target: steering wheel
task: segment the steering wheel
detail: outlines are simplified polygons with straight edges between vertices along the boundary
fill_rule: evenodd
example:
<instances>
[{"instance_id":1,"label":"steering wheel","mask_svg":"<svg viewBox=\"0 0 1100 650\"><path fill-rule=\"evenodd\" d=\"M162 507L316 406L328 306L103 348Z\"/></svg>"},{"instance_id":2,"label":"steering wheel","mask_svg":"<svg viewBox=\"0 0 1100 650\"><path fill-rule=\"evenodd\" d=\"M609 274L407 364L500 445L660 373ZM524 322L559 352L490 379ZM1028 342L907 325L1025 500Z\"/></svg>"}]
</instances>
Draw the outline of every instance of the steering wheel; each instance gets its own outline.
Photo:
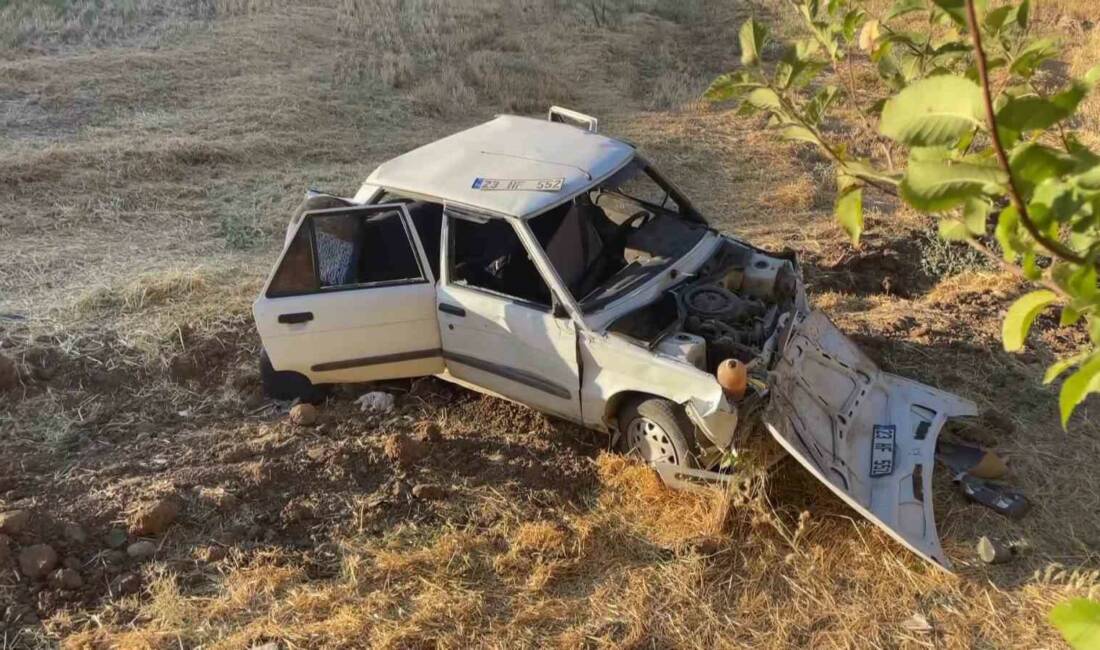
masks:
<instances>
[{"instance_id":1,"label":"steering wheel","mask_svg":"<svg viewBox=\"0 0 1100 650\"><path fill-rule=\"evenodd\" d=\"M624 248L627 238L636 223L640 226L649 221L654 215L646 210L642 210L635 213L618 225L613 238L613 245L615 249Z\"/></svg>"}]
</instances>

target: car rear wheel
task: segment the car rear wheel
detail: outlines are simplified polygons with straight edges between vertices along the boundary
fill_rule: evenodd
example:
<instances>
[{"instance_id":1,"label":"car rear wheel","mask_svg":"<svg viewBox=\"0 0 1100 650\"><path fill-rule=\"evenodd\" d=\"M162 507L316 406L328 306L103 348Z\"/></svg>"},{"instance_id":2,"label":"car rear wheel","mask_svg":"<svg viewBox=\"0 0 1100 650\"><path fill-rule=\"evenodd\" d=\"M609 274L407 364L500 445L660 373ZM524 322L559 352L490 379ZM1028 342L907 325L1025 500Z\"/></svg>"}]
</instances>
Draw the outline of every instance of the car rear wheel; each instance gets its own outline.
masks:
<instances>
[{"instance_id":1,"label":"car rear wheel","mask_svg":"<svg viewBox=\"0 0 1100 650\"><path fill-rule=\"evenodd\" d=\"M694 436L694 427L680 406L666 399L650 397L629 401L620 412L618 420L620 433L619 444L621 451L627 455L638 458L649 464L666 463L682 467L695 467Z\"/></svg>"},{"instance_id":2,"label":"car rear wheel","mask_svg":"<svg viewBox=\"0 0 1100 650\"><path fill-rule=\"evenodd\" d=\"M266 351L262 350L260 357L260 370L263 393L269 398L279 400L297 400L317 404L323 401L327 393L327 387L314 385L307 377L299 373L290 371L276 371L273 367Z\"/></svg>"}]
</instances>

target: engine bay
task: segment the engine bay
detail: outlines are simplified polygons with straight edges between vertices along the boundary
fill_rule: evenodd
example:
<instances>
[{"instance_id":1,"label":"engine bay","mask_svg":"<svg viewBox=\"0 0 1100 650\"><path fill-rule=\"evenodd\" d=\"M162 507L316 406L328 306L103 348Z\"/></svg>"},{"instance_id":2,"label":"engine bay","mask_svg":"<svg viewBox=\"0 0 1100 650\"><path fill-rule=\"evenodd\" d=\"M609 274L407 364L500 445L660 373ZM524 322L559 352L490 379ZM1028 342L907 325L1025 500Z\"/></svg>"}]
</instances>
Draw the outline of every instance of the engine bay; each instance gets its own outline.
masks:
<instances>
[{"instance_id":1,"label":"engine bay","mask_svg":"<svg viewBox=\"0 0 1100 650\"><path fill-rule=\"evenodd\" d=\"M782 316L794 309L798 288L798 280L793 259L768 253L726 238L718 250L690 277L668 290L656 301L624 316L611 324L610 330L662 354L679 359L709 373L714 373L722 362L731 359L747 364L767 363L770 352L768 344L784 320Z\"/></svg>"}]
</instances>

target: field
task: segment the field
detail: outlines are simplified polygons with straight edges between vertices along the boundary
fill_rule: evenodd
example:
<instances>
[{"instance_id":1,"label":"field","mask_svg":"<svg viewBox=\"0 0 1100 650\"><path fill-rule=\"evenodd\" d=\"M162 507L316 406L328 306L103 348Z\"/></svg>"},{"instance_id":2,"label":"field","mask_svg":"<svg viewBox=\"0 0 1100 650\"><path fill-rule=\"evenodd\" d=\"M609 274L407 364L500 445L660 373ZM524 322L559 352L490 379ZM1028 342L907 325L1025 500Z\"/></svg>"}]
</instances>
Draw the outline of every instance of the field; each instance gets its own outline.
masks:
<instances>
[{"instance_id":1,"label":"field","mask_svg":"<svg viewBox=\"0 0 1100 650\"><path fill-rule=\"evenodd\" d=\"M932 223L887 201L870 204L869 236L854 250L830 216L835 184L827 160L806 147L778 144L755 122L697 100L713 76L736 66L735 31L753 6L721 0L578 2L571 0L0 0L0 354L15 363L14 387L0 394L0 511L29 511L24 529L0 539L0 648L68 648L435 647L947 647L951 648L1064 647L1045 614L1068 596L1100 597L1100 431L1096 402L1082 405L1066 433L1058 423L1055 390L1040 383L1047 360L1085 339L1044 316L1026 354L1007 355L999 346L1000 317L1022 286L935 238ZM250 306L283 242L284 225L308 186L350 197L373 167L394 155L502 112L539 115L553 102L599 116L602 131L635 143L723 229L768 247L799 252L815 306L825 310L885 368L978 401L987 426L968 435L1000 452L1035 507L1017 523L966 501L939 471L935 513L955 575L928 567L842 503L793 462L783 462L734 495L670 493L649 470L608 452L604 436L432 379L389 383L398 407L386 416L361 413L353 400L368 388L344 387L321 409L318 427L297 427L260 394ZM1037 2L1038 28L1064 37L1068 68L1048 71L1052 81L1096 63L1100 42L1092 0ZM149 505L164 498L180 507L172 526L154 535L152 557L129 557L126 530ZM71 581L29 580L14 569L19 550L44 542L56 548ZM1020 543L1024 551L1009 564L984 565L974 550L982 535ZM1091 99L1074 129L1094 145L1100 138L1100 98ZM760 0L753 9L783 24L790 10L779 0ZM419 485L443 488L437 500L413 496Z\"/></svg>"}]
</instances>

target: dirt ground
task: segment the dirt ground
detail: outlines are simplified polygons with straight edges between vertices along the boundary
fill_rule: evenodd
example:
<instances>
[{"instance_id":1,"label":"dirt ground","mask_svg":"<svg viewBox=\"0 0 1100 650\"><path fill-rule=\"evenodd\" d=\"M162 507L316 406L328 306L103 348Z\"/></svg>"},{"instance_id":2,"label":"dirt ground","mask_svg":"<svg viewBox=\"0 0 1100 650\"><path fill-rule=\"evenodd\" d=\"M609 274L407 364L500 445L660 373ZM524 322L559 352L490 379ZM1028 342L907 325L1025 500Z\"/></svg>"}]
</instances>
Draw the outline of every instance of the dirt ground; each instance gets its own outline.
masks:
<instances>
[{"instance_id":1,"label":"dirt ground","mask_svg":"<svg viewBox=\"0 0 1100 650\"><path fill-rule=\"evenodd\" d=\"M935 241L927 221L886 202L870 202L869 235L856 251L832 222L833 180L825 160L802 147L778 145L757 124L696 101L713 75L736 65L735 34L746 8L717 0L619 3L597 24L585 2L551 1L333 0L304 4L273 0L165 0L0 3L0 356L0 465L0 648L618 647L1064 647L1044 617L1054 603L1071 596L1100 597L1100 442L1096 402L1083 404L1067 433L1058 424L1055 390L1040 383L1045 362L1083 337L1044 318L1025 354L1001 351L998 322L1021 285ZM722 228L762 245L800 253L815 306L826 310L883 368L968 396L986 411L982 427L964 434L1000 452L1034 509L1017 522L965 501L939 471L934 496L939 530L957 573L949 575L923 564L788 461L733 494L670 493L649 470L608 452L604 436L432 379L339 388L310 427L296 424L259 392L258 344L248 309L281 245L286 220L308 186L349 196L382 160L501 112L540 114L552 102L599 115L602 130L635 143ZM1096 58L1100 33L1083 1L1044 2L1037 13L1044 29L1070 34L1069 70ZM1009 564L985 566L974 551L982 535L1023 544L1024 552ZM391 392L397 407L387 414L362 413L353 401L368 389ZM1100 104L1094 98L1077 129L1093 142L1100 131ZM762 2L761 9L784 16L781 2Z\"/></svg>"}]
</instances>

